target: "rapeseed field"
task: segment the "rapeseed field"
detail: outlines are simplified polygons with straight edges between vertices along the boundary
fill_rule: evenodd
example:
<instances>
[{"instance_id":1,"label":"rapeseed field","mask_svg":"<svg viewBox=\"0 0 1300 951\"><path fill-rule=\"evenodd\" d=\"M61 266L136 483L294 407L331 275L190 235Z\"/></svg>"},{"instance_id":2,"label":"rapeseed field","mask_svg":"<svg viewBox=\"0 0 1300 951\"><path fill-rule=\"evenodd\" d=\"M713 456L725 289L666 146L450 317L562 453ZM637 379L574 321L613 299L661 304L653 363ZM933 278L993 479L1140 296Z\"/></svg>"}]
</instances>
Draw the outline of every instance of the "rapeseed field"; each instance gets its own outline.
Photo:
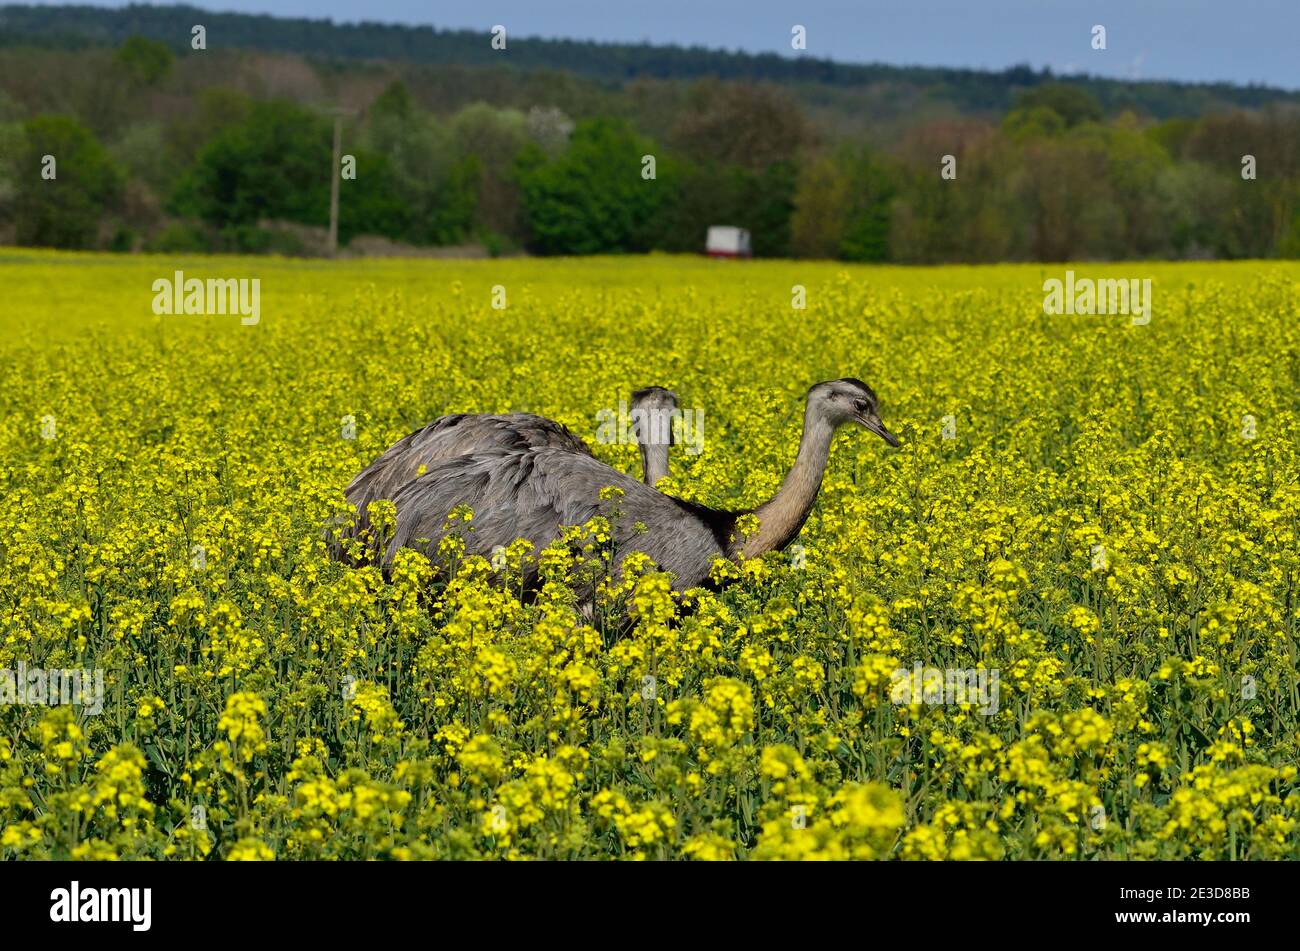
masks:
<instances>
[{"instance_id":1,"label":"rapeseed field","mask_svg":"<svg viewBox=\"0 0 1300 951\"><path fill-rule=\"evenodd\" d=\"M1044 313L1044 280L1065 278L1066 265L899 269L661 257L564 260L320 262L3 252L0 268L0 858L153 859L1034 859L1297 858L1300 592L1300 264L1072 265L1082 276L1151 279L1151 317ZM716 566L720 586L676 602L653 565L631 564L602 589L631 619L623 630L586 621L571 595L591 560L572 546L506 556L544 558L546 589L525 604L482 558L462 558L451 578L409 551L388 576L330 558L324 528L348 514L343 487L393 441L444 412L529 410L565 423L615 468L639 473L637 446L596 440L597 417L646 384L671 387L699 425L699 444L675 447L666 492L716 507L748 508L771 496L795 456L807 387L847 375L870 382L901 449L854 428L838 434L817 506L794 546L760 560ZM228 314L155 314L153 282L185 277L260 280L259 320ZM61 671L85 673L71 702L54 702Z\"/></svg>"}]
</instances>

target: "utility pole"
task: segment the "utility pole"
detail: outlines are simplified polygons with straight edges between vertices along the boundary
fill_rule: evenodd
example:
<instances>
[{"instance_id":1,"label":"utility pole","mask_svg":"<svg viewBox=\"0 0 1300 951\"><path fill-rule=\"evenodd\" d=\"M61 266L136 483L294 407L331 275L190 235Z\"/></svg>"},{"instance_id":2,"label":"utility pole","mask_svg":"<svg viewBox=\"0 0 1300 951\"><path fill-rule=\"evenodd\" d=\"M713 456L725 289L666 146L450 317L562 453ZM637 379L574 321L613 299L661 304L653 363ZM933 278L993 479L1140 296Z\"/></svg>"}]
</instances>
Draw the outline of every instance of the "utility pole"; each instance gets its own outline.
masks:
<instances>
[{"instance_id":1,"label":"utility pole","mask_svg":"<svg viewBox=\"0 0 1300 951\"><path fill-rule=\"evenodd\" d=\"M329 253L331 258L337 256L338 236L339 198L341 171L341 147L342 121L343 115L341 110L336 110L334 116L333 145L333 156L331 174L331 187L329 237Z\"/></svg>"}]
</instances>

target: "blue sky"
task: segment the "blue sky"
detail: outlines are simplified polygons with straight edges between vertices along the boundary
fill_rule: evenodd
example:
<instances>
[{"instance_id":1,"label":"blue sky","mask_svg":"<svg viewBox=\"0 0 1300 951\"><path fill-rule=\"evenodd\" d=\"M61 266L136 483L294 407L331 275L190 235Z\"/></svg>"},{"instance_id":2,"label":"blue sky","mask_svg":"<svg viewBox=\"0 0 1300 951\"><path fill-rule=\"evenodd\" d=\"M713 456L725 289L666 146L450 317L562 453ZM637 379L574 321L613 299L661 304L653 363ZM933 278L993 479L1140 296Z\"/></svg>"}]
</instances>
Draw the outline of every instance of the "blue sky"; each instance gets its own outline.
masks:
<instances>
[{"instance_id":1,"label":"blue sky","mask_svg":"<svg viewBox=\"0 0 1300 951\"><path fill-rule=\"evenodd\" d=\"M1300 88L1300 0L888 0L531 0L217 0L200 2L194 5L220 10L484 29L503 23L512 35L536 35L617 41L642 41L789 53L790 26L802 23L808 30L808 53L844 61L1000 68L1020 62L1122 78L1168 78L1192 81L1260 82L1292 89ZM1090 49L1090 31L1095 23L1107 27L1108 50L1101 52ZM100 0L100 5L123 6L118 0Z\"/></svg>"}]
</instances>

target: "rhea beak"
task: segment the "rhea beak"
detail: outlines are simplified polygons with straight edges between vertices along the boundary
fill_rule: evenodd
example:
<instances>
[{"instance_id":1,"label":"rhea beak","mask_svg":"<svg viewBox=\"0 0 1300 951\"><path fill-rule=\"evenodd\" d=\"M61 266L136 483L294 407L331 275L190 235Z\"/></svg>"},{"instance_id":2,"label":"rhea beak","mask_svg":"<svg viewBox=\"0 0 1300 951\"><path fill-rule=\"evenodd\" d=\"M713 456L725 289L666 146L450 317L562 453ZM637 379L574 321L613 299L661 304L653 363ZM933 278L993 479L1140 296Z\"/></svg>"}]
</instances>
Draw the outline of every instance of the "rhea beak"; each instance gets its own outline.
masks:
<instances>
[{"instance_id":1,"label":"rhea beak","mask_svg":"<svg viewBox=\"0 0 1300 951\"><path fill-rule=\"evenodd\" d=\"M860 414L857 419L865 428L878 435L891 447L898 447L901 443L897 436L887 429L877 414Z\"/></svg>"}]
</instances>

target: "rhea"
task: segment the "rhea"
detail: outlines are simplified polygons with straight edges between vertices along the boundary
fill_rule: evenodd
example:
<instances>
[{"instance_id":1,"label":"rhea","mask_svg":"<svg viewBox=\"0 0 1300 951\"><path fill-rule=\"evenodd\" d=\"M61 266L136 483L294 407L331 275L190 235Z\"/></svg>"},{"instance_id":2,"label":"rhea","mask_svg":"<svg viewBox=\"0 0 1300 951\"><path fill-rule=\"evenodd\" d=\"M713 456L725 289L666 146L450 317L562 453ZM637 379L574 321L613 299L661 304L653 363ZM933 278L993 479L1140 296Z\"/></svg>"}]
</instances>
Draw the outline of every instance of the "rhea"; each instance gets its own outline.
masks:
<instances>
[{"instance_id":1,"label":"rhea","mask_svg":"<svg viewBox=\"0 0 1300 951\"><path fill-rule=\"evenodd\" d=\"M529 413L502 414L453 414L440 417L398 441L355 477L344 492L349 503L357 509L357 521L353 531L357 537L364 537L370 527L368 507L374 500L393 499L399 490L441 461L484 451L519 452L532 449L548 448L592 458L591 450L585 441L559 422ZM645 484L654 485L667 474L672 414L677 409L677 394L663 387L651 386L633 392L629 414L637 438Z\"/></svg>"},{"instance_id":2,"label":"rhea","mask_svg":"<svg viewBox=\"0 0 1300 951\"><path fill-rule=\"evenodd\" d=\"M645 552L660 569L671 573L676 591L699 586L708 579L711 566L717 558L753 558L785 547L797 536L817 500L834 433L840 426L856 422L896 447L900 441L881 422L877 394L860 379L848 378L815 384L807 394L801 439L796 459L775 496L750 512L713 509L664 494L587 455L546 445L476 452L441 461L394 494L398 522L384 558L387 563L403 546L422 550L438 562L439 542L450 530L446 517L458 506L469 506L474 515L463 535L466 554L486 555L522 537L541 549L560 536L562 526L580 525L599 515L611 518L614 564L633 551ZM737 537L737 519L753 513L759 526L746 537ZM525 565L523 583L530 588L537 584L536 565ZM605 486L621 490L620 498L601 498Z\"/></svg>"},{"instance_id":3,"label":"rhea","mask_svg":"<svg viewBox=\"0 0 1300 951\"><path fill-rule=\"evenodd\" d=\"M653 486L669 474L669 446L673 441L673 415L677 408L677 396L673 391L657 386L652 386L635 391L630 406L630 415L637 434L637 440L642 462L643 480L646 485Z\"/></svg>"}]
</instances>

